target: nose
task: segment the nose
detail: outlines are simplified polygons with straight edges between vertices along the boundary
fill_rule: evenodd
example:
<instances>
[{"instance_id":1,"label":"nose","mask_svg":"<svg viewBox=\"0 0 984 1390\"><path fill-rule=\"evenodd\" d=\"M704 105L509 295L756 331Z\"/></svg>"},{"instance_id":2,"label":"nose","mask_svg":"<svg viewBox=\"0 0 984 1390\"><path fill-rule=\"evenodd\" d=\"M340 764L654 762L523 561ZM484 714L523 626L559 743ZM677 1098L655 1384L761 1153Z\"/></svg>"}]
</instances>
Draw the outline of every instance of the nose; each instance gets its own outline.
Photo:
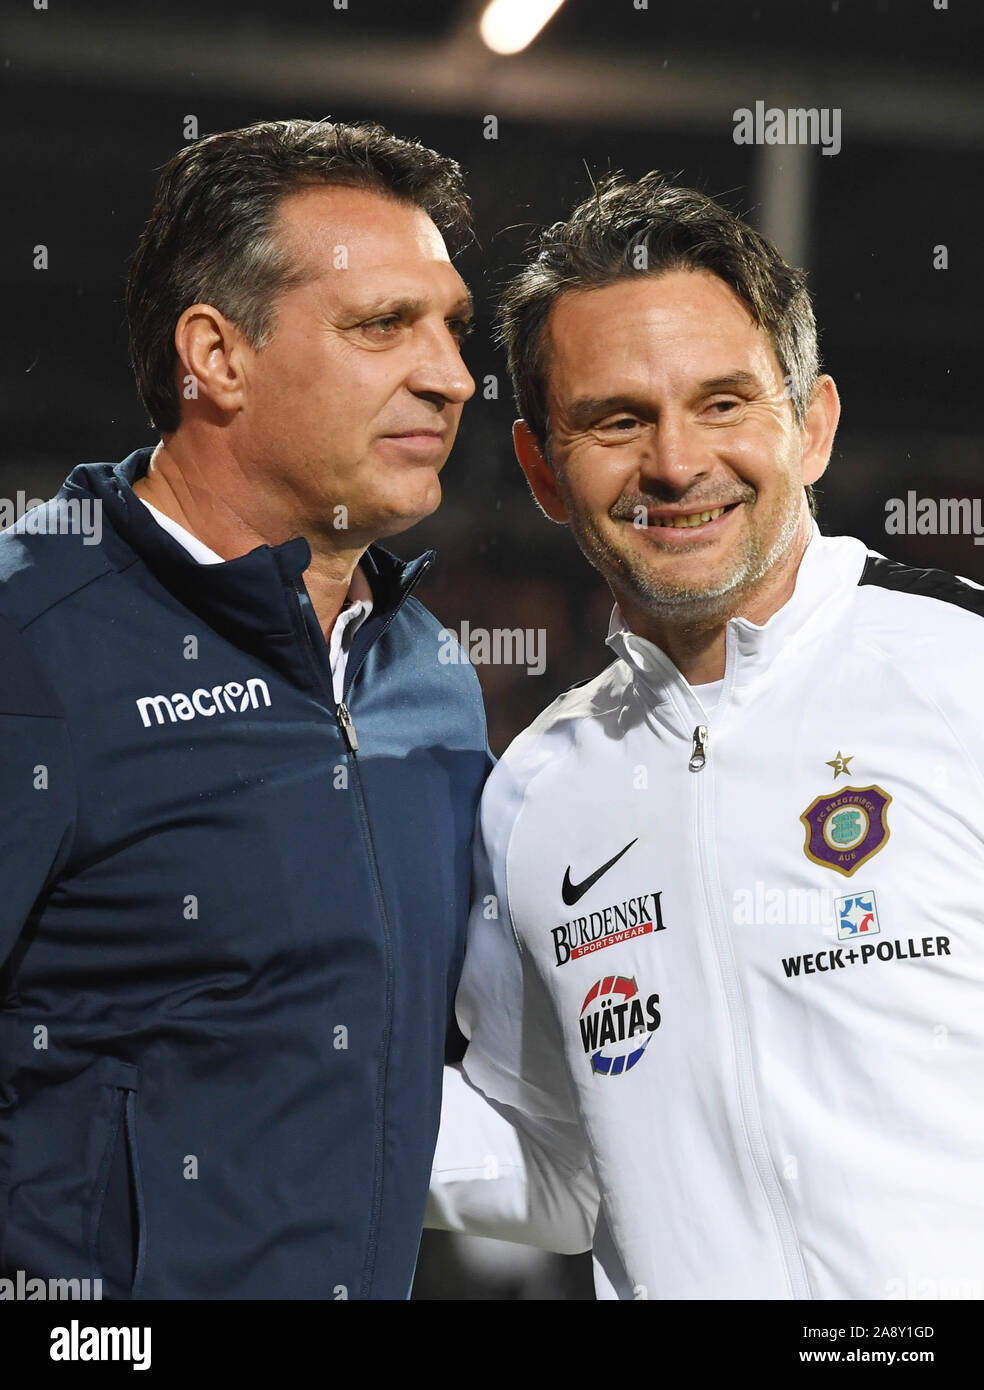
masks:
<instances>
[{"instance_id":1,"label":"nose","mask_svg":"<svg viewBox=\"0 0 984 1390\"><path fill-rule=\"evenodd\" d=\"M670 410L660 411L659 416L646 433L638 458L640 480L677 492L684 492L699 478L711 470L712 460L708 452L706 438L680 413Z\"/></svg>"},{"instance_id":2,"label":"nose","mask_svg":"<svg viewBox=\"0 0 984 1390\"><path fill-rule=\"evenodd\" d=\"M475 393L476 385L461 356L460 345L443 320L438 323L419 324L419 348L406 383L409 390L417 395L435 399L440 398L439 403L463 404Z\"/></svg>"}]
</instances>

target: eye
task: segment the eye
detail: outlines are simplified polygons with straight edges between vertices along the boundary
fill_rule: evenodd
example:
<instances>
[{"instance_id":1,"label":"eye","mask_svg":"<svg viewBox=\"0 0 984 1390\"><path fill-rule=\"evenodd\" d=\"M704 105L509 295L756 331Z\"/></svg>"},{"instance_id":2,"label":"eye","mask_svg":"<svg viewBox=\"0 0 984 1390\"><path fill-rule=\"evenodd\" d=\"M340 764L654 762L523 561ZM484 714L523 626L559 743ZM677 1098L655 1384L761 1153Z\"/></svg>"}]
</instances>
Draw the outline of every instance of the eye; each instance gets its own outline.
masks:
<instances>
[{"instance_id":1,"label":"eye","mask_svg":"<svg viewBox=\"0 0 984 1390\"><path fill-rule=\"evenodd\" d=\"M463 318L453 318L445 321L452 335L460 345L474 330L474 325L473 321Z\"/></svg>"},{"instance_id":2,"label":"eye","mask_svg":"<svg viewBox=\"0 0 984 1390\"><path fill-rule=\"evenodd\" d=\"M599 431L622 434L627 434L638 428L640 423L635 417L627 416L613 418L599 423L594 428Z\"/></svg>"},{"instance_id":3,"label":"eye","mask_svg":"<svg viewBox=\"0 0 984 1390\"><path fill-rule=\"evenodd\" d=\"M395 331L400 324L400 319L398 315L393 314L366 321L360 324L360 328L378 338L387 338L396 336Z\"/></svg>"},{"instance_id":4,"label":"eye","mask_svg":"<svg viewBox=\"0 0 984 1390\"><path fill-rule=\"evenodd\" d=\"M720 399L710 402L708 407L713 414L720 415L724 415L739 408L743 402L733 398Z\"/></svg>"}]
</instances>

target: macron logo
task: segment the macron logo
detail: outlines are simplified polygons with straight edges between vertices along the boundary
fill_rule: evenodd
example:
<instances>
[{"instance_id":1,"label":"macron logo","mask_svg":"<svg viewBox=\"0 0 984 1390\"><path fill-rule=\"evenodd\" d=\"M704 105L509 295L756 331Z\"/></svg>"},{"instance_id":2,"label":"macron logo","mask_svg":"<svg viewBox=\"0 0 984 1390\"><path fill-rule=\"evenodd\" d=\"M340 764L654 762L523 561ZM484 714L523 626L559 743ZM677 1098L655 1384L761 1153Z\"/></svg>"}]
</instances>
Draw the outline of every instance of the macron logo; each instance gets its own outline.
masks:
<instances>
[{"instance_id":1,"label":"macron logo","mask_svg":"<svg viewBox=\"0 0 984 1390\"><path fill-rule=\"evenodd\" d=\"M199 687L189 695L179 692L172 694L140 697L135 701L144 728L150 727L153 717L159 726L166 722L189 721L198 716L211 717L219 714L242 712L260 707L260 698L267 708L272 704L266 682L259 678L247 678L245 684L234 681L208 689Z\"/></svg>"}]
</instances>

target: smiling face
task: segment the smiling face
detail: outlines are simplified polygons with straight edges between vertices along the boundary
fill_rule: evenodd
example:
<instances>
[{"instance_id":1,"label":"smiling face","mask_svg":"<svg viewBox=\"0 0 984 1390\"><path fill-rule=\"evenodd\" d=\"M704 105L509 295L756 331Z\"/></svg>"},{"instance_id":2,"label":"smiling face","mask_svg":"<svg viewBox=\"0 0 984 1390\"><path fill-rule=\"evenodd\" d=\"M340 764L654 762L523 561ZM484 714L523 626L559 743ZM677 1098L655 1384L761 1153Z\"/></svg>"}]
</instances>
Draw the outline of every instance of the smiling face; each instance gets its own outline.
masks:
<instances>
[{"instance_id":1,"label":"smiling face","mask_svg":"<svg viewBox=\"0 0 984 1390\"><path fill-rule=\"evenodd\" d=\"M346 542L360 542L399 532L435 510L441 499L440 473L454 441L464 403L474 392L474 383L460 355L460 344L472 311L466 286L450 261L441 233L421 209L360 188L316 187L287 196L278 209L277 231L295 263L305 266L310 278L278 295L272 335L261 349L240 343L243 388L240 409L232 419L233 446L244 473L275 477L298 528L339 537L336 507L347 508Z\"/></svg>"},{"instance_id":2,"label":"smiling face","mask_svg":"<svg viewBox=\"0 0 984 1390\"><path fill-rule=\"evenodd\" d=\"M804 427L797 426L770 338L724 281L706 271L676 270L620 280L604 288L566 293L554 304L546 327L547 406L550 425L550 468L541 461L525 425L516 426L517 451L540 503L552 518L569 522L581 549L608 581L630 624L644 635L648 620L705 623L749 609L759 588L775 584L783 568L797 565L811 527L803 485L817 479L826 464L836 416L812 406ZM829 408L834 384L826 377L820 393Z\"/></svg>"}]
</instances>

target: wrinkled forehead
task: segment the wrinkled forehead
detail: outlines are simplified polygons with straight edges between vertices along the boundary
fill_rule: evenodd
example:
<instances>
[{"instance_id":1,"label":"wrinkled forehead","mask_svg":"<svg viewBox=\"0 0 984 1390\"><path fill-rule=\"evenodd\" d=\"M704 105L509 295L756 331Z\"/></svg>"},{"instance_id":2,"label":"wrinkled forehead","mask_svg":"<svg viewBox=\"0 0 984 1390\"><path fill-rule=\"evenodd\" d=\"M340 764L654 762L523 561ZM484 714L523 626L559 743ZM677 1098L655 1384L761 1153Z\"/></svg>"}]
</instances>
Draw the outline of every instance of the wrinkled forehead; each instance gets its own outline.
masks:
<instances>
[{"instance_id":1,"label":"wrinkled forehead","mask_svg":"<svg viewBox=\"0 0 984 1390\"><path fill-rule=\"evenodd\" d=\"M691 390L698 382L746 373L772 389L783 378L769 334L756 323L749 308L724 280L706 271L675 270L656 275L639 275L597 288L570 291L557 298L544 329L544 378L547 397L557 405L586 394L604 396L622 391Z\"/></svg>"},{"instance_id":2,"label":"wrinkled forehead","mask_svg":"<svg viewBox=\"0 0 984 1390\"><path fill-rule=\"evenodd\" d=\"M308 188L289 194L279 203L275 223L277 236L296 265L302 266L314 277L330 271L346 271L352 275L365 276L402 267L410 271L428 270L456 275L441 233L424 209L376 190L359 187L334 186Z\"/></svg>"}]
</instances>

